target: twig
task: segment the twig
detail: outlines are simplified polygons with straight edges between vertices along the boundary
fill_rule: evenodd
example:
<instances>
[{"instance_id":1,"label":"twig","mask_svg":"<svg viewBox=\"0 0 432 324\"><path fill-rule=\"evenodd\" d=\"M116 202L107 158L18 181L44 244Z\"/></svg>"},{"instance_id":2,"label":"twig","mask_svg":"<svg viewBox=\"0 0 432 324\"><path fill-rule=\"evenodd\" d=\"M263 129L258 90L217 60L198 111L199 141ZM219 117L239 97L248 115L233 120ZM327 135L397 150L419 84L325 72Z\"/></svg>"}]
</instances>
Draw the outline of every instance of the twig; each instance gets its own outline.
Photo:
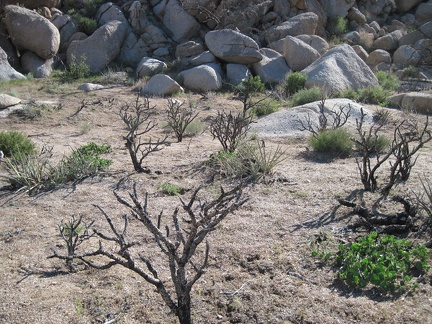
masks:
<instances>
[{"instance_id":1,"label":"twig","mask_svg":"<svg viewBox=\"0 0 432 324\"><path fill-rule=\"evenodd\" d=\"M235 296L237 294L245 287L247 283L251 281L252 280L247 280L247 281L243 283L240 287L240 288L235 291L231 292L221 292L220 294Z\"/></svg>"}]
</instances>

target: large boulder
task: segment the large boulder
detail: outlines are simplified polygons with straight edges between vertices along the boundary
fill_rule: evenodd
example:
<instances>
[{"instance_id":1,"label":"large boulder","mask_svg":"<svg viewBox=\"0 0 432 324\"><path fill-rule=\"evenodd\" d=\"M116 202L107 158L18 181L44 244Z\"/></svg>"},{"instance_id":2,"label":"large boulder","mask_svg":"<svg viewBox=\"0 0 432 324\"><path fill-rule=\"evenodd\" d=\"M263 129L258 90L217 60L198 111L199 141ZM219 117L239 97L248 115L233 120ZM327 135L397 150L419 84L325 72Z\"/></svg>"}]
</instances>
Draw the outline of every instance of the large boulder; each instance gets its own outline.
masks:
<instances>
[{"instance_id":1,"label":"large boulder","mask_svg":"<svg viewBox=\"0 0 432 324\"><path fill-rule=\"evenodd\" d=\"M140 61L142 57L147 56L148 54L148 47L142 38L138 38L130 29L127 29L126 36L121 46L119 55L117 56L116 61L125 66L129 66L130 67L135 68Z\"/></svg>"},{"instance_id":2,"label":"large boulder","mask_svg":"<svg viewBox=\"0 0 432 324\"><path fill-rule=\"evenodd\" d=\"M239 32L228 29L209 31L205 36L205 42L209 50L217 57L226 62L242 64L248 64L258 62L262 59L262 55L260 53L258 44L251 38Z\"/></svg>"},{"instance_id":3,"label":"large boulder","mask_svg":"<svg viewBox=\"0 0 432 324\"><path fill-rule=\"evenodd\" d=\"M4 22L14 45L18 50L28 50L33 52L42 58L47 59L54 57L57 53L60 45L60 34L57 28L47 19L35 12L15 5L9 5L4 8Z\"/></svg>"},{"instance_id":4,"label":"large boulder","mask_svg":"<svg viewBox=\"0 0 432 324\"><path fill-rule=\"evenodd\" d=\"M270 28L264 32L265 40L269 43L276 41L283 38L287 36L296 36L304 34L311 35L316 34L316 30L318 25L319 19L318 15L311 12L300 14L278 25L274 26Z\"/></svg>"},{"instance_id":5,"label":"large boulder","mask_svg":"<svg viewBox=\"0 0 432 324\"><path fill-rule=\"evenodd\" d=\"M396 8L396 9L398 12L402 12L404 13L409 11L422 2L422 0L395 0Z\"/></svg>"},{"instance_id":6,"label":"large boulder","mask_svg":"<svg viewBox=\"0 0 432 324\"><path fill-rule=\"evenodd\" d=\"M306 87L319 86L333 93L338 93L344 90L349 89L358 90L369 86L378 85L378 80L372 71L367 65L355 52L350 45L344 44L337 46L330 50L301 72L307 76Z\"/></svg>"},{"instance_id":7,"label":"large boulder","mask_svg":"<svg viewBox=\"0 0 432 324\"><path fill-rule=\"evenodd\" d=\"M139 63L136 70L136 74L138 78L142 78L148 76L152 76L162 71L162 70L167 68L167 65L162 61L149 57L143 57L141 61Z\"/></svg>"},{"instance_id":8,"label":"large boulder","mask_svg":"<svg viewBox=\"0 0 432 324\"><path fill-rule=\"evenodd\" d=\"M161 96L172 95L179 92L183 92L183 89L177 82L167 75L163 74L157 74L149 79L147 83L143 86L140 92L144 95L154 95Z\"/></svg>"},{"instance_id":9,"label":"large boulder","mask_svg":"<svg viewBox=\"0 0 432 324\"><path fill-rule=\"evenodd\" d=\"M73 35L79 31L78 28L73 21L70 15L58 15L53 19L51 20L52 24L59 30L60 34L60 51L62 51L62 46L63 48L64 44L68 43L70 39Z\"/></svg>"},{"instance_id":10,"label":"large boulder","mask_svg":"<svg viewBox=\"0 0 432 324\"><path fill-rule=\"evenodd\" d=\"M197 35L200 29L200 25L198 21L184 9L181 3L177 0L162 0L155 6L153 10L156 15L161 19L164 25L172 34L172 38L176 41L180 41L192 38Z\"/></svg>"},{"instance_id":11,"label":"large boulder","mask_svg":"<svg viewBox=\"0 0 432 324\"><path fill-rule=\"evenodd\" d=\"M388 51L392 51L396 50L399 46L399 39L401 39L404 35L402 31L400 30L396 30L376 39L374 42L373 47L376 49L382 49Z\"/></svg>"},{"instance_id":12,"label":"large boulder","mask_svg":"<svg viewBox=\"0 0 432 324\"><path fill-rule=\"evenodd\" d=\"M252 75L250 71L246 65L238 64L234 63L230 63L226 65L226 72L228 81L233 85L237 85L251 77Z\"/></svg>"},{"instance_id":13,"label":"large boulder","mask_svg":"<svg viewBox=\"0 0 432 324\"><path fill-rule=\"evenodd\" d=\"M299 35L295 37L301 40L316 50L321 55L328 51L329 47L329 45L327 41L321 37L317 35L306 35L302 34L304 35Z\"/></svg>"},{"instance_id":14,"label":"large boulder","mask_svg":"<svg viewBox=\"0 0 432 324\"><path fill-rule=\"evenodd\" d=\"M325 1L321 1L323 9L324 9L329 17L336 17L336 16L344 18L347 16L349 9L357 2L354 0L329 0Z\"/></svg>"},{"instance_id":15,"label":"large boulder","mask_svg":"<svg viewBox=\"0 0 432 324\"><path fill-rule=\"evenodd\" d=\"M27 78L25 76L18 72L13 68L11 66L8 61L6 52L1 48L0 49L0 80L21 79Z\"/></svg>"},{"instance_id":16,"label":"large boulder","mask_svg":"<svg viewBox=\"0 0 432 324\"><path fill-rule=\"evenodd\" d=\"M416 17L416 21L421 22L426 22L431 20L432 18L432 1L430 0L429 1L419 4L419 5L416 10L415 17Z\"/></svg>"},{"instance_id":17,"label":"large boulder","mask_svg":"<svg viewBox=\"0 0 432 324\"><path fill-rule=\"evenodd\" d=\"M60 6L61 0L18 0L20 1L12 0L2 0L0 3L0 8L2 8L7 5L14 5L18 3L25 8L30 9L36 9L44 7L51 8L56 8Z\"/></svg>"},{"instance_id":18,"label":"large boulder","mask_svg":"<svg viewBox=\"0 0 432 324\"><path fill-rule=\"evenodd\" d=\"M126 35L126 28L125 24L119 21L112 21L97 29L92 35L85 39L80 41L73 41L69 46L67 50L67 62L69 64L75 60L87 64L89 67L91 72L98 72L105 68L106 66L116 58L120 51L120 47Z\"/></svg>"},{"instance_id":19,"label":"large boulder","mask_svg":"<svg viewBox=\"0 0 432 324\"><path fill-rule=\"evenodd\" d=\"M254 74L260 76L261 80L265 83L270 84L274 84L282 82L286 79L286 75L291 72L291 71L284 58L281 54L271 49L267 48L261 48L260 52L264 58L259 62L252 64L252 70Z\"/></svg>"},{"instance_id":20,"label":"large boulder","mask_svg":"<svg viewBox=\"0 0 432 324\"><path fill-rule=\"evenodd\" d=\"M3 109L20 104L21 103L21 99L15 97L7 94L2 94L4 93L0 94L0 109Z\"/></svg>"},{"instance_id":21,"label":"large boulder","mask_svg":"<svg viewBox=\"0 0 432 324\"><path fill-rule=\"evenodd\" d=\"M48 77L51 73L53 69L54 64L54 60L50 59L46 60L41 58L32 52L28 51L21 56L21 61L22 67L25 73L32 73L35 78L43 78Z\"/></svg>"},{"instance_id":22,"label":"large boulder","mask_svg":"<svg viewBox=\"0 0 432 324\"><path fill-rule=\"evenodd\" d=\"M412 110L418 113L432 114L432 93L418 92L410 92L408 93L404 93L391 96L387 99L394 105L402 108Z\"/></svg>"},{"instance_id":23,"label":"large boulder","mask_svg":"<svg viewBox=\"0 0 432 324\"><path fill-rule=\"evenodd\" d=\"M320 56L319 52L312 47L296 37L288 36L283 39L283 55L289 67L294 71L298 71L302 70L317 60Z\"/></svg>"},{"instance_id":24,"label":"large boulder","mask_svg":"<svg viewBox=\"0 0 432 324\"><path fill-rule=\"evenodd\" d=\"M393 57L393 62L398 68L402 68L406 67L410 65L416 66L420 61L422 57L419 51L409 45L402 45L394 52Z\"/></svg>"},{"instance_id":25,"label":"large boulder","mask_svg":"<svg viewBox=\"0 0 432 324\"><path fill-rule=\"evenodd\" d=\"M220 73L213 67L207 64L199 66L180 72L178 76L181 81L182 85L186 88L193 91L203 92L208 91L219 90L222 86L222 77Z\"/></svg>"},{"instance_id":26,"label":"large boulder","mask_svg":"<svg viewBox=\"0 0 432 324\"><path fill-rule=\"evenodd\" d=\"M19 70L21 68L20 63L20 61L16 49L12 43L8 34L4 27L0 24L0 48L1 48L6 52L8 61L9 63L15 70Z\"/></svg>"},{"instance_id":27,"label":"large boulder","mask_svg":"<svg viewBox=\"0 0 432 324\"><path fill-rule=\"evenodd\" d=\"M368 56L365 62L371 67L377 66L378 64L382 63L391 64L392 60L390 53L384 50L378 49L373 51L368 55Z\"/></svg>"}]
</instances>

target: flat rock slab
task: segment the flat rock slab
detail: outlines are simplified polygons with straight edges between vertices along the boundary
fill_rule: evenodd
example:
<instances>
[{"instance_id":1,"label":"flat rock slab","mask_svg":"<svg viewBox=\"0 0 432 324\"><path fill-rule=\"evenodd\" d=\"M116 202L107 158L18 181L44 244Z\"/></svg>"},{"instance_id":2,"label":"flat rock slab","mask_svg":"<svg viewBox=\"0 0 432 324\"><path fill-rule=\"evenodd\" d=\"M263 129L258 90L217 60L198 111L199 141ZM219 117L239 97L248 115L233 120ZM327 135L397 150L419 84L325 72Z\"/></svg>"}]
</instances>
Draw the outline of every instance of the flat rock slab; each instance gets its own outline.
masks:
<instances>
[{"instance_id":1,"label":"flat rock slab","mask_svg":"<svg viewBox=\"0 0 432 324\"><path fill-rule=\"evenodd\" d=\"M261 118L251 126L250 133L254 133L260 136L268 137L275 136L287 136L302 137L309 136L311 133L307 131L300 131L300 121L306 122L309 118L314 126L318 125L318 120L320 113L320 107L321 101L317 101L296 107L286 108ZM342 106L345 112L350 108L350 115L346 124L345 127L351 128L354 132L356 125L356 120L359 120L361 116L361 108L365 114L364 126L369 126L373 121L373 113L352 100L346 99L329 99L325 101L325 111L339 111ZM332 120L330 116L329 121L330 126Z\"/></svg>"},{"instance_id":2,"label":"flat rock slab","mask_svg":"<svg viewBox=\"0 0 432 324\"><path fill-rule=\"evenodd\" d=\"M394 95L389 98L390 102L395 105L406 109L412 110L418 113L428 114L432 114L432 92L427 93L421 92L410 92L408 93L403 93Z\"/></svg>"},{"instance_id":3,"label":"flat rock slab","mask_svg":"<svg viewBox=\"0 0 432 324\"><path fill-rule=\"evenodd\" d=\"M13 106L18 105L20 102L21 104L21 99L11 96L7 94L0 94L0 110L3 109Z\"/></svg>"}]
</instances>

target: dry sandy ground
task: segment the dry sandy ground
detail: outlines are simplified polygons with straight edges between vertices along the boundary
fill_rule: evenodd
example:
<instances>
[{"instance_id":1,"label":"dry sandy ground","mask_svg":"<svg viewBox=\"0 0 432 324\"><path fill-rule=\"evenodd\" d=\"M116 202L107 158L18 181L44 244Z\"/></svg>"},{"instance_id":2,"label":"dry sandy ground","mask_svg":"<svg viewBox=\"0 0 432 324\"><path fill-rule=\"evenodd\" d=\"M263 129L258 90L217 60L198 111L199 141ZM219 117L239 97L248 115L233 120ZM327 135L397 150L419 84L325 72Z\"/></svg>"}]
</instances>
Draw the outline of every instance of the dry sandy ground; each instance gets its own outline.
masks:
<instances>
[{"instance_id":1,"label":"dry sandy ground","mask_svg":"<svg viewBox=\"0 0 432 324\"><path fill-rule=\"evenodd\" d=\"M61 260L48 258L54 249L64 253L65 246L58 234L57 224L73 215L82 215L89 220L95 220L96 228L108 230L103 217L94 205L100 206L118 223L127 211L114 200L113 191L120 179L126 178L119 191L126 194L137 181L140 193L149 192L149 208L155 216L163 209L166 220L179 202L178 197L166 197L157 190L163 182L174 182L187 189L183 196L187 200L192 190L209 179L209 172L203 164L211 154L220 150L220 145L207 131L177 144L172 136L172 144L149 156L145 163L151 170L152 174L138 174L134 172L122 138L125 129L117 114L122 103L134 101L135 97L130 88L122 87L88 93L76 91L50 94L43 86L39 90L11 89L26 99L53 100L63 104L62 109L46 111L42 119L31 121L14 116L0 119L0 130L21 130L40 146L52 145L57 158L88 142L109 143L114 151L108 157L114 161L108 172L75 185L69 184L52 191L32 196L26 194L14 195L8 190L1 190L0 216L0 323L107 323L114 319L119 323L175 323L176 319L150 284L124 268L116 267L103 271L85 269L71 274ZM251 199L245 206L224 220L217 230L208 236L211 246L208 270L192 289L194 323L432 323L432 284L430 275L420 280L418 290L399 296L382 295L375 289L356 290L345 287L336 280L336 269L311 256L314 234L326 238L326 249L335 251L339 242L348 242L367 232L361 227L355 232L346 227L357 220L349 208L339 206L336 198L345 198L362 189L355 158L339 159L328 161L311 157L305 137L279 136L265 139L267 149L274 150L278 145L284 149L286 158L276 169L271 181L251 185L244 191ZM429 142L422 150L409 181L396 187L393 192L411 196L419 189L419 176L431 177L431 157L432 147ZM197 101L203 123L219 109L232 109L240 105L229 96L212 94L204 99L197 95L189 96ZM148 233L132 220L129 234L143 243L138 248L155 262L162 278L168 278L168 272ZM154 117L162 125L165 119L166 99L150 99L158 112ZM219 185L228 186L233 182L216 176L215 181L206 189L207 197L213 197ZM430 239L424 232L418 232L407 235L420 243ZM98 105L97 100L114 98L116 103L111 107L103 100ZM81 107L82 99L89 104L75 116L70 117ZM163 133L158 127L151 138L163 137ZM377 199L372 195L365 194L365 201ZM400 112L392 111L393 118L399 118ZM5 170L0 166L0 174L5 176ZM422 223L420 216L415 222Z\"/></svg>"}]
</instances>

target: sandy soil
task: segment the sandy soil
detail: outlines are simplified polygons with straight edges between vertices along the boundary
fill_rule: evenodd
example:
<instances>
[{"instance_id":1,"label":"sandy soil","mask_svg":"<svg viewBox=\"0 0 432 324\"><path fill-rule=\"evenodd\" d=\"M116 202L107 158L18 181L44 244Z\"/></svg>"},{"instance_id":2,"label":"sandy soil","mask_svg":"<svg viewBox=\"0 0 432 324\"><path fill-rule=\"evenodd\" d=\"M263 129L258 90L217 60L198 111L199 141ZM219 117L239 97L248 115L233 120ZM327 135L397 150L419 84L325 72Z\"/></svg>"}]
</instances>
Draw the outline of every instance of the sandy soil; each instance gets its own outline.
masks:
<instances>
[{"instance_id":1,"label":"sandy soil","mask_svg":"<svg viewBox=\"0 0 432 324\"><path fill-rule=\"evenodd\" d=\"M118 223L127 211L114 200L113 190L121 179L126 179L119 190L125 195L136 181L141 193L149 192L149 208L155 216L163 209L167 219L179 202L178 197L166 197L157 190L163 182L173 182L185 188L184 199L188 199L192 190L209 179L209 172L203 164L211 154L220 150L220 145L208 131L177 144L173 136L171 145L149 156L144 163L153 171L149 174L135 174L122 137L126 131L117 113L123 102L133 102L135 96L130 87L119 87L87 93L76 91L48 93L42 85L39 90L11 88L25 99L48 100L63 104L61 110L47 110L39 120L26 120L14 115L0 119L0 130L21 130L40 146L51 145L57 159L89 141L110 144L113 150L109 157L114 161L108 172L74 185L70 184L33 196L11 193L1 180L0 224L0 323L107 323L114 319L119 323L176 323L176 317L171 313L153 287L135 274L119 266L103 271L86 269L69 274L63 261L49 258L53 249L64 253L65 245L59 236L57 224L73 215L82 215L88 220L94 220L97 228L107 232L107 224L95 205L100 206ZM336 278L336 269L312 256L314 236L324 238L323 249L336 251L339 242L349 242L366 233L365 229L350 230L349 226L359 220L348 207L340 207L337 198L346 198L362 189L355 158L324 160L312 155L309 151L306 137L281 136L264 139L269 150L281 146L285 151L286 159L276 168L271 180L248 186L244 193L251 198L245 206L231 215L208 237L211 245L208 270L192 289L194 323L432 323L432 277L428 275L420 280L416 291L397 296L382 295L375 289L357 290L345 287ZM420 188L419 176L432 177L431 162L432 146L429 142L421 151L409 181L398 185L393 192L412 197ZM205 98L199 95L184 96L178 99L193 99L198 102L199 118L204 123L220 109L235 109L240 105L231 96L211 94ZM167 280L169 273L149 234L136 222L131 222L130 236L143 242L138 249L150 256L157 265L161 276ZM165 120L166 99L150 100L158 109L154 117L162 126ZM210 198L220 185L229 186L233 181L216 176L215 181L205 190ZM431 239L426 232L411 232L406 236L423 243ZM157 127L151 138L164 137L164 131ZM375 201L378 196L365 193L365 202ZM402 113L392 109L392 119L397 120ZM415 221L420 227L424 219L419 215ZM391 208L394 203L387 201L382 208ZM87 103L79 113L72 117L83 104ZM0 165L0 175L5 175L5 170ZM114 105L108 104L108 99L114 99Z\"/></svg>"}]
</instances>

